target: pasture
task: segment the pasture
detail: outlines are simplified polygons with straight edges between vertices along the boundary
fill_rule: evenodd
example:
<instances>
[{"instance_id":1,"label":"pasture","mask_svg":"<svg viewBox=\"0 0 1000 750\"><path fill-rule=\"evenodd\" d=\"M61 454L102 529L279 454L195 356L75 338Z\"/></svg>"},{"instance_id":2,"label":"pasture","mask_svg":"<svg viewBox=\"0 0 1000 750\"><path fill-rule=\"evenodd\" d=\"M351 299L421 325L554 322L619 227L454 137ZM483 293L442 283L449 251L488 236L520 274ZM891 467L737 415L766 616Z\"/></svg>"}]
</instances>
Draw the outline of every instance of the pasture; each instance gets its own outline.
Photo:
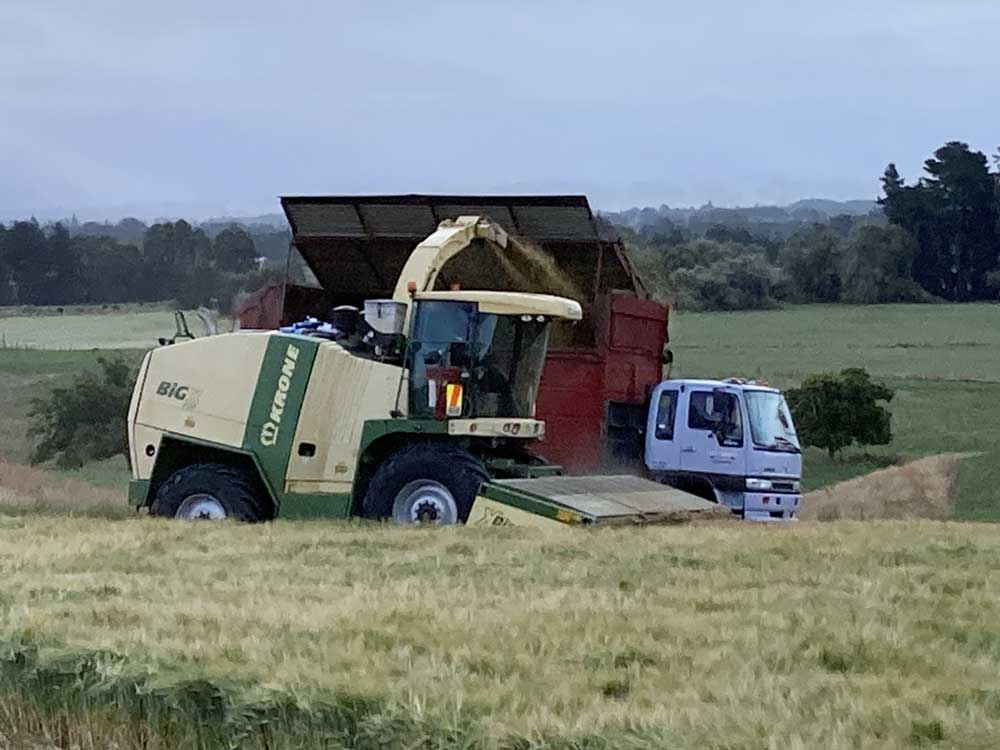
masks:
<instances>
[{"instance_id":1,"label":"pasture","mask_svg":"<svg viewBox=\"0 0 1000 750\"><path fill-rule=\"evenodd\" d=\"M557 536L527 530L406 530L349 524L277 522L264 527L176 523L145 519L121 521L20 517L0 519L0 639L3 649L0 709L8 738L43 738L80 748L254 747L409 748L828 748L993 747L1000 732L1000 580L994 573L1000 542L992 527L924 522L807 524L777 529L734 522L681 528L567 530Z\"/></svg>"},{"instance_id":2,"label":"pasture","mask_svg":"<svg viewBox=\"0 0 1000 750\"><path fill-rule=\"evenodd\" d=\"M136 304L108 307L67 307L60 313L58 308L0 308L0 357L4 356L3 349L91 350L96 349L147 349L155 345L159 337L171 337L175 331L173 309L163 304ZM205 335L205 327L194 312L188 310L185 314L191 332L197 336ZM228 330L231 321L221 320L218 330Z\"/></svg>"}]
</instances>

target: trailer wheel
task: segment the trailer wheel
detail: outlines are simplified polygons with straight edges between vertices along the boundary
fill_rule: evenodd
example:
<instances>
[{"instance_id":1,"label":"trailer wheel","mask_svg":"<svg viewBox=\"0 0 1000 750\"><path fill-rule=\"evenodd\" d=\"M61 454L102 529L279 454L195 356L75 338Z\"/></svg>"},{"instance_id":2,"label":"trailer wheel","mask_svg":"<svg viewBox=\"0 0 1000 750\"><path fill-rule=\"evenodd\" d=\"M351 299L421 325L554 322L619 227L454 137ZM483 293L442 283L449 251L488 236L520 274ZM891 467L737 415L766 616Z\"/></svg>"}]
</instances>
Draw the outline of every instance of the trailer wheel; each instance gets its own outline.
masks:
<instances>
[{"instance_id":1,"label":"trailer wheel","mask_svg":"<svg viewBox=\"0 0 1000 750\"><path fill-rule=\"evenodd\" d=\"M480 486L488 477L480 461L467 452L451 445L419 444L404 449L389 457L377 470L369 483L362 507L364 517L374 519L390 519L401 524L430 523L441 525L464 523L467 519Z\"/></svg>"},{"instance_id":2,"label":"trailer wheel","mask_svg":"<svg viewBox=\"0 0 1000 750\"><path fill-rule=\"evenodd\" d=\"M257 522L269 519L271 515L265 511L265 506L255 492L253 483L244 471L222 464L191 464L174 472L159 488L150 509L150 515L190 520L219 520L230 518L246 522Z\"/></svg>"}]
</instances>

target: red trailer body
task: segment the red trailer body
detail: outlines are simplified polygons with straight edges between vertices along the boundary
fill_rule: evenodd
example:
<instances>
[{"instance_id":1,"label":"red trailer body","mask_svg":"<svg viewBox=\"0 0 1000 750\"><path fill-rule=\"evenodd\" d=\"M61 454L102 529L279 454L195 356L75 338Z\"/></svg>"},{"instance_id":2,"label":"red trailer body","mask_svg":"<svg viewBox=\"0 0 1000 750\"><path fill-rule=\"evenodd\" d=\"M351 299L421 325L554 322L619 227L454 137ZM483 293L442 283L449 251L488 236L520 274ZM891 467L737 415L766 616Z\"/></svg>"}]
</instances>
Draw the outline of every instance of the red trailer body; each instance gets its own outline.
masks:
<instances>
[{"instance_id":1,"label":"red trailer body","mask_svg":"<svg viewBox=\"0 0 1000 750\"><path fill-rule=\"evenodd\" d=\"M546 458L576 473L621 470L641 458L647 400L661 378L664 348L668 340L668 309L650 298L630 263L621 242L600 229L584 196L442 196L406 195L282 198L282 204L291 225L293 245L319 284L311 287L291 284L253 296L235 311L242 328L275 327L312 315L322 318L337 304L361 305L365 299L391 296L396 279L414 246L431 233L441 220L462 215L487 215L514 235L541 249L584 307L584 324L554 333L537 400L537 416L546 421L546 437L537 450ZM460 281L464 288L566 293L550 288L549 280L537 278L537 288L525 289L525 278L510 279L493 256L470 250L460 254L442 269L441 282Z\"/></svg>"},{"instance_id":2,"label":"red trailer body","mask_svg":"<svg viewBox=\"0 0 1000 750\"><path fill-rule=\"evenodd\" d=\"M562 465L573 473L596 472L605 469L617 470L641 456L641 438L645 425L646 406L651 390L662 379L662 357L668 337L668 310L663 305L628 292L616 291L605 295L595 307L596 338L595 347L584 349L554 349L550 351L543 374L536 413L546 422L546 438L538 451L549 460Z\"/></svg>"}]
</instances>

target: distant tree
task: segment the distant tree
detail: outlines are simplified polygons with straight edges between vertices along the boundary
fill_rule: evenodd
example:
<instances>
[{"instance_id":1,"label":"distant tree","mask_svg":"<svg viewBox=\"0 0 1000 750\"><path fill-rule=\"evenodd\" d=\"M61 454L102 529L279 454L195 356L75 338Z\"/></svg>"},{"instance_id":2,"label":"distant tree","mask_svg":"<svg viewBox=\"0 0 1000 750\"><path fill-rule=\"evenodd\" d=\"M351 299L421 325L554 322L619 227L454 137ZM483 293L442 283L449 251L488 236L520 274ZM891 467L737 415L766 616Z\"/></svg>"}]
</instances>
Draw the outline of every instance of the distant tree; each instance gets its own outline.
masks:
<instances>
[{"instance_id":1,"label":"distant tree","mask_svg":"<svg viewBox=\"0 0 1000 750\"><path fill-rule=\"evenodd\" d=\"M237 226L231 226L220 232L216 237L213 244L213 254L216 268L225 272L240 273L254 270L258 256L254 241L246 230Z\"/></svg>"},{"instance_id":2,"label":"distant tree","mask_svg":"<svg viewBox=\"0 0 1000 750\"><path fill-rule=\"evenodd\" d=\"M99 371L80 374L69 388L55 388L48 397L34 399L31 407L29 437L39 439L31 457L32 463L42 463L53 460L62 468L77 468L89 461L100 460L127 452L126 417L136 373L124 360L101 358Z\"/></svg>"},{"instance_id":3,"label":"distant tree","mask_svg":"<svg viewBox=\"0 0 1000 750\"><path fill-rule=\"evenodd\" d=\"M80 272L86 301L99 304L138 301L145 301L156 297L147 295L149 287L141 253L137 247L118 243L113 238L81 236L74 239L80 256Z\"/></svg>"},{"instance_id":4,"label":"distant tree","mask_svg":"<svg viewBox=\"0 0 1000 750\"><path fill-rule=\"evenodd\" d=\"M925 163L926 176L913 186L906 186L891 164L882 179L884 195L880 201L890 222L904 228L917 240L918 248L914 264L916 280L930 293L957 301L980 299L988 294L987 277L996 268L1000 245L1000 216L994 176L990 174L984 153L971 151L966 143L953 141L940 148Z\"/></svg>"},{"instance_id":5,"label":"distant tree","mask_svg":"<svg viewBox=\"0 0 1000 750\"><path fill-rule=\"evenodd\" d=\"M787 243L783 259L783 264L791 283L796 297L802 302L838 302L841 295L841 278L842 252L841 241L830 228L822 225L815 225L811 228L795 234Z\"/></svg>"},{"instance_id":6,"label":"distant tree","mask_svg":"<svg viewBox=\"0 0 1000 750\"><path fill-rule=\"evenodd\" d=\"M16 223L6 232L7 261L17 287L17 296L20 304L46 304L45 295L48 289L50 267L48 261L48 240L36 221L21 221Z\"/></svg>"},{"instance_id":7,"label":"distant tree","mask_svg":"<svg viewBox=\"0 0 1000 750\"><path fill-rule=\"evenodd\" d=\"M40 293L44 304L71 304L80 301L82 289L80 274L80 257L76 246L69 232L61 223L57 223L52 229L47 242L45 265L45 281Z\"/></svg>"},{"instance_id":8,"label":"distant tree","mask_svg":"<svg viewBox=\"0 0 1000 750\"><path fill-rule=\"evenodd\" d=\"M830 218L829 223L830 228L839 238L847 238L858 222L858 218L849 214L840 214Z\"/></svg>"},{"instance_id":9,"label":"distant tree","mask_svg":"<svg viewBox=\"0 0 1000 750\"><path fill-rule=\"evenodd\" d=\"M660 296L676 305L680 309L703 310L769 309L776 306L774 291L780 279L780 270L768 262L765 251L759 247L699 240L681 245L668 247L661 250L659 273L653 275L661 283Z\"/></svg>"},{"instance_id":10,"label":"distant tree","mask_svg":"<svg viewBox=\"0 0 1000 750\"><path fill-rule=\"evenodd\" d=\"M924 179L924 186L935 195L943 220L943 226L950 231L951 278L950 283L951 298L958 300L979 299L983 297L987 274L996 268L999 248L996 232L997 211L994 180L988 169L986 156L980 152L972 152L966 143L950 142L935 152L934 157L925 161L925 170L930 176Z\"/></svg>"},{"instance_id":11,"label":"distant tree","mask_svg":"<svg viewBox=\"0 0 1000 750\"><path fill-rule=\"evenodd\" d=\"M862 226L855 230L844 244L842 266L843 301L856 304L867 304L920 301L927 301L931 297L913 280L913 264L918 249L915 240L901 227L892 225L887 227L871 226Z\"/></svg>"},{"instance_id":12,"label":"distant tree","mask_svg":"<svg viewBox=\"0 0 1000 750\"><path fill-rule=\"evenodd\" d=\"M8 250L7 237L8 231L4 225L0 223L0 305L6 305L15 304L17 300L16 291L16 287L13 276L13 270L8 255Z\"/></svg>"},{"instance_id":13,"label":"distant tree","mask_svg":"<svg viewBox=\"0 0 1000 750\"><path fill-rule=\"evenodd\" d=\"M181 220L174 223L156 224L147 229L143 242L143 254L152 295L164 299L176 298L181 292L184 284L193 276L196 270L210 266L211 242L202 230L193 228L188 222Z\"/></svg>"},{"instance_id":14,"label":"distant tree","mask_svg":"<svg viewBox=\"0 0 1000 750\"><path fill-rule=\"evenodd\" d=\"M862 445L886 445L892 441L891 413L878 402L891 402L894 391L882 384L874 383L865 369L844 369L839 375L829 374L814 375L807 377L799 388L789 390L786 395L802 444L826 450L831 458L836 458L841 451L855 443Z\"/></svg>"},{"instance_id":15,"label":"distant tree","mask_svg":"<svg viewBox=\"0 0 1000 750\"><path fill-rule=\"evenodd\" d=\"M721 224L713 224L705 231L705 238L712 241L722 243L753 244L754 238L748 228L740 226L729 226Z\"/></svg>"}]
</instances>

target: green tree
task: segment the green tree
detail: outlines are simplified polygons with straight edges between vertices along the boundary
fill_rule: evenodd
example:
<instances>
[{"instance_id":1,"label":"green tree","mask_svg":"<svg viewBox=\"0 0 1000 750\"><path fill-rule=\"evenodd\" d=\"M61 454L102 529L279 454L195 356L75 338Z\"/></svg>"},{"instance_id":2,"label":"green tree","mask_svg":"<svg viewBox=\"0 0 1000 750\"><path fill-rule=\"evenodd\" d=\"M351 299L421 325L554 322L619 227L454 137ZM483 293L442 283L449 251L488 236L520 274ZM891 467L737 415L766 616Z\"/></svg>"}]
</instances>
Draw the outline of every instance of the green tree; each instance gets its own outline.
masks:
<instances>
[{"instance_id":1,"label":"green tree","mask_svg":"<svg viewBox=\"0 0 1000 750\"><path fill-rule=\"evenodd\" d=\"M44 296L48 281L48 241L36 221L21 221L13 224L6 234L7 260L17 288L18 301L22 304L45 304Z\"/></svg>"},{"instance_id":2,"label":"green tree","mask_svg":"<svg viewBox=\"0 0 1000 750\"><path fill-rule=\"evenodd\" d=\"M172 299L178 296L189 279L193 277L198 269L208 267L211 259L211 242L202 230L193 228L188 222L181 220L176 222L152 225L146 232L143 243L143 253L150 290L148 294L149 298Z\"/></svg>"},{"instance_id":3,"label":"green tree","mask_svg":"<svg viewBox=\"0 0 1000 750\"><path fill-rule=\"evenodd\" d=\"M984 153L971 151L967 144L955 141L946 144L924 163L927 175L914 186L906 186L891 163L882 179L884 194L880 201L890 222L904 228L916 239L918 248L914 261L914 278L931 294L958 301L980 299L988 295L988 274L996 268L1000 244L999 211L994 176L990 174Z\"/></svg>"},{"instance_id":4,"label":"green tree","mask_svg":"<svg viewBox=\"0 0 1000 750\"><path fill-rule=\"evenodd\" d=\"M247 231L240 227L235 225L225 229L216 236L213 245L213 254L216 267L221 271L235 273L242 273L254 270L258 255L253 238Z\"/></svg>"},{"instance_id":5,"label":"green tree","mask_svg":"<svg viewBox=\"0 0 1000 750\"><path fill-rule=\"evenodd\" d=\"M80 257L80 274L87 301L94 303L117 303L149 299L146 294L145 269L140 251L133 245L120 244L111 237L74 237Z\"/></svg>"},{"instance_id":6,"label":"green tree","mask_svg":"<svg viewBox=\"0 0 1000 750\"><path fill-rule=\"evenodd\" d=\"M882 384L874 383L865 369L844 369L840 374L821 374L807 377L800 388L788 390L786 397L795 421L799 438L804 445L825 449L833 459L845 448L855 443L862 445L886 445L892 441L891 413L878 402L890 402L894 395L893 390Z\"/></svg>"},{"instance_id":7,"label":"green tree","mask_svg":"<svg viewBox=\"0 0 1000 750\"><path fill-rule=\"evenodd\" d=\"M817 225L800 232L789 239L783 254L783 264L792 285L795 296L802 302L835 302L840 300L842 285L841 277L842 251L841 241L833 230L824 225Z\"/></svg>"},{"instance_id":8,"label":"green tree","mask_svg":"<svg viewBox=\"0 0 1000 750\"><path fill-rule=\"evenodd\" d=\"M81 290L80 259L77 247L68 231L61 223L57 223L52 229L46 244L44 283L40 293L44 304L70 304L81 301Z\"/></svg>"},{"instance_id":9,"label":"green tree","mask_svg":"<svg viewBox=\"0 0 1000 750\"><path fill-rule=\"evenodd\" d=\"M987 165L987 158L983 153L971 151L967 143L950 142L935 152L934 157L925 161L925 170L929 176L924 181L924 185L935 197L943 220L942 225L951 234L948 246L950 261L949 297L958 300L981 299L984 295L987 274L996 268L998 249L996 222L995 183Z\"/></svg>"},{"instance_id":10,"label":"green tree","mask_svg":"<svg viewBox=\"0 0 1000 750\"><path fill-rule=\"evenodd\" d=\"M844 245L842 273L843 291L843 301L854 304L867 304L924 301L930 297L913 279L913 264L918 249L915 240L901 227L893 225L885 227L869 225L860 227L851 233Z\"/></svg>"},{"instance_id":11,"label":"green tree","mask_svg":"<svg viewBox=\"0 0 1000 750\"><path fill-rule=\"evenodd\" d=\"M31 457L32 463L42 463L53 460L62 468L77 468L89 461L100 460L127 452L126 418L136 373L123 359L101 359L99 372L88 372L78 375L71 387L54 389L47 398L33 399L31 407L29 437L39 439Z\"/></svg>"},{"instance_id":12,"label":"green tree","mask_svg":"<svg viewBox=\"0 0 1000 750\"><path fill-rule=\"evenodd\" d=\"M13 276L13 270L8 257L8 246L7 239L8 231L4 225L0 222L0 305L6 305L15 304L17 299L16 294L16 287Z\"/></svg>"}]
</instances>

